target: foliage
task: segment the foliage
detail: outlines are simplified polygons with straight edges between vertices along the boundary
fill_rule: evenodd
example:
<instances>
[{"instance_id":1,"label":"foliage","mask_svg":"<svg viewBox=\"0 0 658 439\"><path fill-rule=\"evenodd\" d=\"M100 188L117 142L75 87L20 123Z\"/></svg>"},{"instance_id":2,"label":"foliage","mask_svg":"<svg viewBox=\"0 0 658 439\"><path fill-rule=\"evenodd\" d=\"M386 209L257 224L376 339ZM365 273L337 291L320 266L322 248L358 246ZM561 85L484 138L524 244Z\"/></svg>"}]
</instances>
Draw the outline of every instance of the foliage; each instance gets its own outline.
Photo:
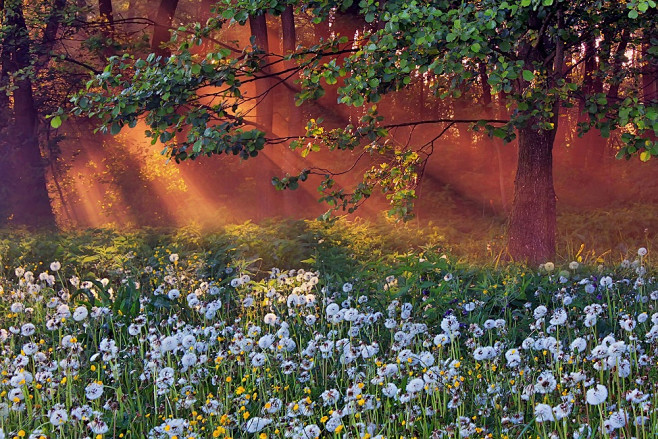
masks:
<instances>
[{"instance_id":1,"label":"foliage","mask_svg":"<svg viewBox=\"0 0 658 439\"><path fill-rule=\"evenodd\" d=\"M386 124L376 105L382 96L406 88L417 76L431 83L430 92L443 98L458 98L467 89L487 82L492 92L504 94L510 118L500 120L481 115L466 120L442 119L431 123L470 122L494 136L511 141L518 129L554 130L561 110L583 102L587 118L580 126L581 134L596 128L606 137L615 129L623 130L620 158L638 155L643 162L658 154L658 144L650 137L658 132L658 112L654 102L644 100L635 83L623 80L639 74L638 64L622 62L624 55L603 57L590 75L609 85L609 93L593 92L583 77L570 73L585 59L582 47L586 41L601 39L601 53L623 47L641 48L643 34L652 30L655 2L592 2L585 7L564 1L492 1L456 3L438 0L428 3L389 1L379 4L371 1L353 2L229 2L218 4L212 30L233 23L244 24L248 17L267 11L277 15L289 4L312 15L317 23L335 9L357 11L365 26L360 41L348 42L343 36L308 47L268 64L268 68L292 60L298 65L276 73L281 82L299 72L301 89L297 103L322 97L325 87L339 83L338 100L342 105L370 108L360 122L337 129L324 129L318 120L310 120L305 135L291 145L306 154L324 147L341 150L361 147L378 162L351 191L336 186L333 173L310 169L272 181L280 189L294 189L312 173L324 175L319 189L333 210L354 210L378 188L391 200L391 214L410 219L417 181L435 142L402 148L391 137L390 129L395 124ZM163 153L178 160L212 154L233 153L245 158L256 156L266 143L278 143L291 139L268 138L263 129L244 118L239 105L260 98L245 94L244 86L272 75L261 70L265 54L254 45L235 55L224 48L203 58L192 56L189 50L211 30L198 25L191 27L196 37L183 40L176 55L168 59L123 57L112 58L106 70L87 84L87 91L75 96L73 114L100 118L101 129L116 133L125 125L132 126L143 116L149 126L148 136L165 144ZM655 58L655 45L651 42L646 63ZM432 122L415 119L408 124ZM60 124L62 110L53 121ZM182 32L173 37L180 42ZM622 94L611 91L621 87ZM212 106L205 103L212 96Z\"/></svg>"}]
</instances>

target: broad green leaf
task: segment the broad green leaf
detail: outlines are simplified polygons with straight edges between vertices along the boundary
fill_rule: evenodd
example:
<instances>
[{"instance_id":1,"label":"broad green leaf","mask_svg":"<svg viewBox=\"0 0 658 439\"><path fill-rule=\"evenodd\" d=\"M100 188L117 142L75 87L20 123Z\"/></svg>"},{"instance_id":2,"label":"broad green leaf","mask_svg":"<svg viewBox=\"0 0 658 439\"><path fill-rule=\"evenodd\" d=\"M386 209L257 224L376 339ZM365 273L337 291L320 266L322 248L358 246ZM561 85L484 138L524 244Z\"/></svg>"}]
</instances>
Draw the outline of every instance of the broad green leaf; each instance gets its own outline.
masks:
<instances>
[{"instance_id":1,"label":"broad green leaf","mask_svg":"<svg viewBox=\"0 0 658 439\"><path fill-rule=\"evenodd\" d=\"M51 127L55 129L59 128L61 126L62 122L62 120L60 116L56 116L51 119Z\"/></svg>"},{"instance_id":2,"label":"broad green leaf","mask_svg":"<svg viewBox=\"0 0 658 439\"><path fill-rule=\"evenodd\" d=\"M522 77L523 75L523 79L529 82L533 80L534 80L534 74L532 71L528 70L523 70Z\"/></svg>"}]
</instances>

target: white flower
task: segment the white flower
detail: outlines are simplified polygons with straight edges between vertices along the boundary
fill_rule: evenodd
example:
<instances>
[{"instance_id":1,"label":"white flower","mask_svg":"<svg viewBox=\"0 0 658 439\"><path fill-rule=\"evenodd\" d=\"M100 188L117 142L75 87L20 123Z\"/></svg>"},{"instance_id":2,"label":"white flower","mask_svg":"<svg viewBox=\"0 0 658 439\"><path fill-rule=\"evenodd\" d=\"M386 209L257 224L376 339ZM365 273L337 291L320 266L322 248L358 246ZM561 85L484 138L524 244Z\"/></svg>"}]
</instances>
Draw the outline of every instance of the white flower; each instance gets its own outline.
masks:
<instances>
[{"instance_id":1,"label":"white flower","mask_svg":"<svg viewBox=\"0 0 658 439\"><path fill-rule=\"evenodd\" d=\"M74 310L73 315L72 314L74 320L78 322L85 320L89 314L87 308L83 306L79 306Z\"/></svg>"},{"instance_id":2,"label":"white flower","mask_svg":"<svg viewBox=\"0 0 658 439\"><path fill-rule=\"evenodd\" d=\"M579 263L575 261L573 261L569 263L569 269L573 270L577 270L579 266Z\"/></svg>"},{"instance_id":3,"label":"white flower","mask_svg":"<svg viewBox=\"0 0 658 439\"><path fill-rule=\"evenodd\" d=\"M425 384L423 380L418 378L416 378L411 380L407 383L406 390L407 392L412 393L416 393L422 391L425 386Z\"/></svg>"},{"instance_id":4,"label":"white flower","mask_svg":"<svg viewBox=\"0 0 658 439\"><path fill-rule=\"evenodd\" d=\"M560 308L555 310L552 317L549 322L552 326L553 325L557 326L562 325L566 322L567 318L567 314L565 310L562 308Z\"/></svg>"},{"instance_id":5,"label":"white flower","mask_svg":"<svg viewBox=\"0 0 658 439\"><path fill-rule=\"evenodd\" d=\"M248 420L244 426L244 430L248 433L256 433L264 429L268 425L272 422L269 418L255 417Z\"/></svg>"},{"instance_id":6,"label":"white flower","mask_svg":"<svg viewBox=\"0 0 658 439\"><path fill-rule=\"evenodd\" d=\"M34 324L30 323L26 323L22 325L21 330L21 335L26 336L30 336L34 334L36 330L36 328Z\"/></svg>"},{"instance_id":7,"label":"white flower","mask_svg":"<svg viewBox=\"0 0 658 439\"><path fill-rule=\"evenodd\" d=\"M521 362L521 358L520 354L518 350L513 348L514 349L509 349L505 354L508 366L513 368L519 366Z\"/></svg>"},{"instance_id":8,"label":"white flower","mask_svg":"<svg viewBox=\"0 0 658 439\"><path fill-rule=\"evenodd\" d=\"M546 307L542 305L540 305L534 310L533 315L535 319L539 319L543 317L547 314L547 310L548 311Z\"/></svg>"},{"instance_id":9,"label":"white flower","mask_svg":"<svg viewBox=\"0 0 658 439\"><path fill-rule=\"evenodd\" d=\"M440 325L442 330L447 334L449 335L455 332L459 329L459 322L455 316L451 314L451 315L448 316L442 319L441 325Z\"/></svg>"},{"instance_id":10,"label":"white flower","mask_svg":"<svg viewBox=\"0 0 658 439\"><path fill-rule=\"evenodd\" d=\"M172 253L169 257L170 262L173 263L177 263L179 260L179 255L176 253Z\"/></svg>"},{"instance_id":11,"label":"white flower","mask_svg":"<svg viewBox=\"0 0 658 439\"><path fill-rule=\"evenodd\" d=\"M646 248L642 247L638 249L638 252L637 252L640 257L646 256L648 252Z\"/></svg>"},{"instance_id":12,"label":"white flower","mask_svg":"<svg viewBox=\"0 0 658 439\"><path fill-rule=\"evenodd\" d=\"M260 353L256 353L252 358L251 361L253 366L255 367L259 367L265 364L267 358L264 354Z\"/></svg>"},{"instance_id":13,"label":"white flower","mask_svg":"<svg viewBox=\"0 0 658 439\"><path fill-rule=\"evenodd\" d=\"M177 289L172 289L167 293L168 297L170 300L174 300L180 297L181 292Z\"/></svg>"},{"instance_id":14,"label":"white flower","mask_svg":"<svg viewBox=\"0 0 658 439\"><path fill-rule=\"evenodd\" d=\"M51 424L58 427L64 424L68 421L68 415L65 409L54 409L50 412L49 419Z\"/></svg>"},{"instance_id":15,"label":"white flower","mask_svg":"<svg viewBox=\"0 0 658 439\"><path fill-rule=\"evenodd\" d=\"M553 410L550 405L544 404L536 404L534 411L535 420L539 423L549 421L555 421L554 417Z\"/></svg>"},{"instance_id":16,"label":"white flower","mask_svg":"<svg viewBox=\"0 0 658 439\"><path fill-rule=\"evenodd\" d=\"M555 420L560 420L566 418L571 412L572 408L572 404L567 402L565 402L560 404L553 408L553 413L555 417Z\"/></svg>"},{"instance_id":17,"label":"white flower","mask_svg":"<svg viewBox=\"0 0 658 439\"><path fill-rule=\"evenodd\" d=\"M609 276L605 276L600 279L600 284L601 288L609 288L612 286L613 282L612 278Z\"/></svg>"},{"instance_id":18,"label":"white flower","mask_svg":"<svg viewBox=\"0 0 658 439\"><path fill-rule=\"evenodd\" d=\"M543 394L552 392L557 387L557 382L551 371L545 371L541 373L537 379L537 384L535 388L537 392Z\"/></svg>"},{"instance_id":19,"label":"white flower","mask_svg":"<svg viewBox=\"0 0 658 439\"><path fill-rule=\"evenodd\" d=\"M586 399L588 404L593 405L598 405L602 403L606 400L608 395L608 391L606 387L598 383L597 385L589 389L586 393Z\"/></svg>"},{"instance_id":20,"label":"white flower","mask_svg":"<svg viewBox=\"0 0 658 439\"><path fill-rule=\"evenodd\" d=\"M631 317L630 316L626 316L620 321L620 325L624 330L628 332L632 332L638 323Z\"/></svg>"},{"instance_id":21,"label":"white flower","mask_svg":"<svg viewBox=\"0 0 658 439\"><path fill-rule=\"evenodd\" d=\"M553 271L554 271L555 267L554 263L550 262L546 262L544 265L544 267L545 271L549 273Z\"/></svg>"},{"instance_id":22,"label":"white flower","mask_svg":"<svg viewBox=\"0 0 658 439\"><path fill-rule=\"evenodd\" d=\"M187 368L192 366L196 364L197 362L197 355L192 352L188 352L182 357L181 362L182 366Z\"/></svg>"},{"instance_id":23,"label":"white flower","mask_svg":"<svg viewBox=\"0 0 658 439\"><path fill-rule=\"evenodd\" d=\"M345 283L342 288L343 290L343 292L348 293L352 291L353 287L354 286L350 283Z\"/></svg>"},{"instance_id":24,"label":"white flower","mask_svg":"<svg viewBox=\"0 0 658 439\"><path fill-rule=\"evenodd\" d=\"M302 437L305 439L314 439L320 436L321 432L321 429L315 424L311 424L305 427L304 428L304 434Z\"/></svg>"},{"instance_id":25,"label":"white flower","mask_svg":"<svg viewBox=\"0 0 658 439\"><path fill-rule=\"evenodd\" d=\"M92 421L87 424L93 434L100 435L107 433L109 430L109 426L99 417L95 417Z\"/></svg>"},{"instance_id":26,"label":"white flower","mask_svg":"<svg viewBox=\"0 0 658 439\"><path fill-rule=\"evenodd\" d=\"M278 318L275 314L271 313L267 313L264 317L264 323L268 325L272 326L276 324L278 320Z\"/></svg>"},{"instance_id":27,"label":"white flower","mask_svg":"<svg viewBox=\"0 0 658 439\"><path fill-rule=\"evenodd\" d=\"M50 264L50 270L54 272L56 272L60 270L61 268L61 263L57 261L55 261Z\"/></svg>"},{"instance_id":28,"label":"white flower","mask_svg":"<svg viewBox=\"0 0 658 439\"><path fill-rule=\"evenodd\" d=\"M332 416L327 421L325 425L326 430L331 433L335 431L342 423L342 422L341 418L336 416Z\"/></svg>"},{"instance_id":29,"label":"white flower","mask_svg":"<svg viewBox=\"0 0 658 439\"><path fill-rule=\"evenodd\" d=\"M85 394L88 400L95 400L101 397L103 393L103 388L104 390L103 384L98 382L93 382L86 386L85 390Z\"/></svg>"},{"instance_id":30,"label":"white flower","mask_svg":"<svg viewBox=\"0 0 658 439\"><path fill-rule=\"evenodd\" d=\"M382 392L386 397L393 398L399 393L399 390L394 383L388 383L387 385L383 387Z\"/></svg>"},{"instance_id":31,"label":"white flower","mask_svg":"<svg viewBox=\"0 0 658 439\"><path fill-rule=\"evenodd\" d=\"M623 428L628 421L628 414L622 409L612 413L608 420L608 426L614 430L615 429Z\"/></svg>"},{"instance_id":32,"label":"white flower","mask_svg":"<svg viewBox=\"0 0 658 439\"><path fill-rule=\"evenodd\" d=\"M327 317L332 317L336 315L340 310L340 309L339 305L335 303L332 303L327 306L325 311L327 315Z\"/></svg>"},{"instance_id":33,"label":"white flower","mask_svg":"<svg viewBox=\"0 0 658 439\"><path fill-rule=\"evenodd\" d=\"M570 346L570 347L572 351L576 351L576 349L579 353L583 353L586 349L587 343L585 339L581 337L577 337L579 338L574 339Z\"/></svg>"}]
</instances>

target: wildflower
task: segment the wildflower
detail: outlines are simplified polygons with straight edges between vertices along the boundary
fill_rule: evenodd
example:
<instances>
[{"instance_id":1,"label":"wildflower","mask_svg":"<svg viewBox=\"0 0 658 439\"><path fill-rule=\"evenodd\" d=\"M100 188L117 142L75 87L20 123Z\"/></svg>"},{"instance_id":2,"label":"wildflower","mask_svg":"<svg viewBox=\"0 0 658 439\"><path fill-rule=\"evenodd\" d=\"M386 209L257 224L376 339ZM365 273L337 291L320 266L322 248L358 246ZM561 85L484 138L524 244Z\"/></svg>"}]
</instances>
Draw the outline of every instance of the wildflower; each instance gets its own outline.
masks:
<instances>
[{"instance_id":1,"label":"wildflower","mask_svg":"<svg viewBox=\"0 0 658 439\"><path fill-rule=\"evenodd\" d=\"M169 255L169 261L172 263L176 264L179 260L179 256L177 253L173 253ZM188 260L189 262L189 259Z\"/></svg>"},{"instance_id":2,"label":"wildflower","mask_svg":"<svg viewBox=\"0 0 658 439\"><path fill-rule=\"evenodd\" d=\"M87 424L93 434L100 435L107 433L109 430L109 425L99 416L97 416Z\"/></svg>"},{"instance_id":3,"label":"wildflower","mask_svg":"<svg viewBox=\"0 0 658 439\"><path fill-rule=\"evenodd\" d=\"M539 319L543 317L547 314L548 310L547 309L544 305L540 305L536 307L533 313L533 315L535 319Z\"/></svg>"},{"instance_id":4,"label":"wildflower","mask_svg":"<svg viewBox=\"0 0 658 439\"><path fill-rule=\"evenodd\" d=\"M339 305L335 303L332 303L327 306L325 310L327 317L331 318L332 317L336 315L340 310L340 309Z\"/></svg>"},{"instance_id":5,"label":"wildflower","mask_svg":"<svg viewBox=\"0 0 658 439\"><path fill-rule=\"evenodd\" d=\"M595 387L589 389L586 393L586 399L588 404L593 405L598 405L602 403L606 400L608 395L608 391L606 387L598 383Z\"/></svg>"},{"instance_id":6,"label":"wildflower","mask_svg":"<svg viewBox=\"0 0 658 439\"><path fill-rule=\"evenodd\" d=\"M51 262L50 266L50 270L54 272L56 272L60 270L61 268L61 263L57 261L53 261L55 262Z\"/></svg>"},{"instance_id":7,"label":"wildflower","mask_svg":"<svg viewBox=\"0 0 658 439\"><path fill-rule=\"evenodd\" d=\"M80 322L86 319L89 313L88 312L87 308L83 306L78 306L74 311L72 317L73 315L73 320L77 321L75 322Z\"/></svg>"},{"instance_id":8,"label":"wildflower","mask_svg":"<svg viewBox=\"0 0 658 439\"><path fill-rule=\"evenodd\" d=\"M537 379L537 383L535 387L536 391L542 394L549 393L555 390L557 383L556 379L550 371L545 371L541 373Z\"/></svg>"},{"instance_id":9,"label":"wildflower","mask_svg":"<svg viewBox=\"0 0 658 439\"><path fill-rule=\"evenodd\" d=\"M103 393L103 384L99 382L93 382L86 386L85 390L85 394L88 400L95 400L101 397Z\"/></svg>"},{"instance_id":10,"label":"wildflower","mask_svg":"<svg viewBox=\"0 0 658 439\"><path fill-rule=\"evenodd\" d=\"M423 380L418 378L417 378L410 380L407 384L406 388L407 392L412 393L417 393L424 389L425 384Z\"/></svg>"},{"instance_id":11,"label":"wildflower","mask_svg":"<svg viewBox=\"0 0 658 439\"><path fill-rule=\"evenodd\" d=\"M253 417L247 421L243 428L248 433L255 433L259 432L272 422L271 420L267 418L257 417Z\"/></svg>"},{"instance_id":12,"label":"wildflower","mask_svg":"<svg viewBox=\"0 0 658 439\"><path fill-rule=\"evenodd\" d=\"M565 310L562 308L560 308L555 310L552 317L549 322L552 326L553 325L557 326L562 325L566 322L567 318L567 314Z\"/></svg>"},{"instance_id":13,"label":"wildflower","mask_svg":"<svg viewBox=\"0 0 658 439\"><path fill-rule=\"evenodd\" d=\"M67 411L61 408L56 408L50 411L49 420L52 425L58 427L64 424L68 421L68 416Z\"/></svg>"},{"instance_id":14,"label":"wildflower","mask_svg":"<svg viewBox=\"0 0 658 439\"><path fill-rule=\"evenodd\" d=\"M639 248L637 252L640 257L642 257L646 256L648 252L646 248L642 247L640 248Z\"/></svg>"},{"instance_id":15,"label":"wildflower","mask_svg":"<svg viewBox=\"0 0 658 439\"><path fill-rule=\"evenodd\" d=\"M534 412L535 420L539 423L549 421L555 421L553 410L550 405L540 403L535 406Z\"/></svg>"}]
</instances>

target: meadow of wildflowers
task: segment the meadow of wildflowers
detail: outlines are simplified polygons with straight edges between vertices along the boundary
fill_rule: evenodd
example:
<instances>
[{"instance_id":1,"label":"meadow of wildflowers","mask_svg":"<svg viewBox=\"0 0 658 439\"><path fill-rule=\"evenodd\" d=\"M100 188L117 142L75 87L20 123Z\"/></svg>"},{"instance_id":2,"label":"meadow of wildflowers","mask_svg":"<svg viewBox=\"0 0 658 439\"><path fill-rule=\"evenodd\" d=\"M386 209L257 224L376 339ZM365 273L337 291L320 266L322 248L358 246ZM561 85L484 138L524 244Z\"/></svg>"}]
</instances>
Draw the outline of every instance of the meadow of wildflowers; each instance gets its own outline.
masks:
<instances>
[{"instance_id":1,"label":"meadow of wildflowers","mask_svg":"<svg viewBox=\"0 0 658 439\"><path fill-rule=\"evenodd\" d=\"M616 266L585 266L575 262L560 268L549 262L534 270L519 268L480 271L457 265L440 253L406 254L394 263L372 267L351 278L310 269L258 271L227 258L209 274L197 262L171 251L127 265L113 268L101 279L76 267L53 261L5 269L0 280L0 338L2 342L0 398L0 438L278 438L561 438L650 438L657 430L658 288L646 262L647 251L641 248L637 256Z\"/></svg>"}]
</instances>

